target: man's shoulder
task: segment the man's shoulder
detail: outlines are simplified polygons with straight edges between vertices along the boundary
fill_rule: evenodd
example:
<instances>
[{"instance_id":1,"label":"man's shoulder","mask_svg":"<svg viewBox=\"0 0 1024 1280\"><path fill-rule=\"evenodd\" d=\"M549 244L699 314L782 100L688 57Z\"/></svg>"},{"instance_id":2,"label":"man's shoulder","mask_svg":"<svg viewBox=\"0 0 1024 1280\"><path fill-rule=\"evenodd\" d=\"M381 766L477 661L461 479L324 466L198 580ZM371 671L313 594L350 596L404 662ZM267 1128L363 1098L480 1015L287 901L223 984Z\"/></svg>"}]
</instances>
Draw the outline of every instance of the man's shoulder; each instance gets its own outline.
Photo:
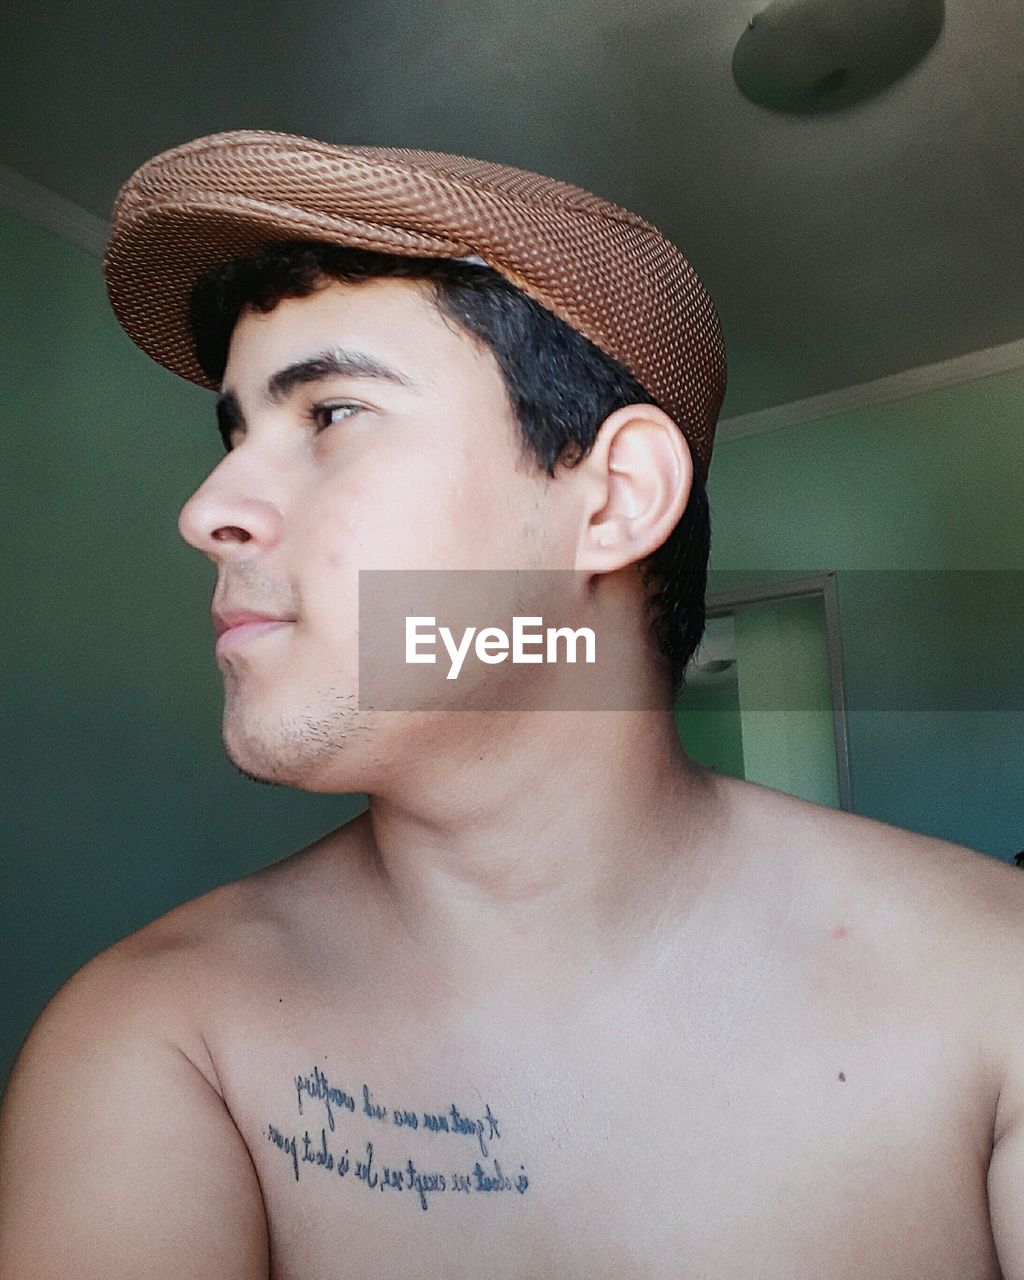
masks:
<instances>
[{"instance_id":1,"label":"man's shoulder","mask_svg":"<svg viewBox=\"0 0 1024 1280\"><path fill-rule=\"evenodd\" d=\"M958 841L903 828L860 815L844 813L838 830L842 833L837 843L837 855L848 863L853 882L886 895L900 918L929 930L944 929L947 946L959 938L974 947L983 939L1012 948L1019 946L1024 905L1024 870Z\"/></svg>"},{"instance_id":2,"label":"man's shoulder","mask_svg":"<svg viewBox=\"0 0 1024 1280\"><path fill-rule=\"evenodd\" d=\"M253 950L264 954L286 943L306 905L321 895L328 880L339 890L339 904L344 900L344 866L360 825L355 819L290 854L186 900L114 943L104 953L109 961L160 970L177 966L186 976L191 967L207 964L228 967L233 960L247 957L251 962Z\"/></svg>"},{"instance_id":3,"label":"man's shoulder","mask_svg":"<svg viewBox=\"0 0 1024 1280\"><path fill-rule=\"evenodd\" d=\"M231 1119L197 1014L208 977L199 917L211 906L198 901L175 910L94 955L63 983L35 1020L12 1065L0 1110L0 1271L21 1274L119 1275L175 1276L187 1251L193 1276L250 1277L267 1275L265 1223L259 1189L242 1139ZM69 1109L40 1105L39 1098L74 1097ZM202 1133L202 1159L184 1135ZM46 1154L60 1149L59 1162Z\"/></svg>"},{"instance_id":4,"label":"man's shoulder","mask_svg":"<svg viewBox=\"0 0 1024 1280\"><path fill-rule=\"evenodd\" d=\"M1024 901L1024 870L970 846L946 838L908 829L868 816L832 808L757 784L743 782L744 802L760 828L798 854L804 874L812 874L816 866L827 879L868 893L873 887L898 899L920 902L919 893L931 885L935 895L927 894L925 901L967 909L976 904L985 919L1019 910Z\"/></svg>"},{"instance_id":5,"label":"man's shoulder","mask_svg":"<svg viewBox=\"0 0 1024 1280\"><path fill-rule=\"evenodd\" d=\"M22 1048L23 1055L30 1040L59 1034L57 1028L95 1025L110 1039L122 1034L176 1045L219 1093L216 1074L204 1044L202 1007L211 983L230 978L230 969L217 956L230 953L232 936L238 934L246 891L244 879L209 890L180 904L96 952L65 979L37 1016Z\"/></svg>"},{"instance_id":6,"label":"man's shoulder","mask_svg":"<svg viewBox=\"0 0 1024 1280\"><path fill-rule=\"evenodd\" d=\"M794 839L793 877L804 879L811 916L829 941L864 941L863 951L853 944L850 954L871 964L882 981L934 1011L954 1035L958 1030L987 1051L996 1065L1015 1053L1024 1058L1024 869L960 842L895 826L879 820L797 801L783 803L798 838Z\"/></svg>"},{"instance_id":7,"label":"man's shoulder","mask_svg":"<svg viewBox=\"0 0 1024 1280\"><path fill-rule=\"evenodd\" d=\"M71 1016L80 1008L102 1008L142 1032L175 1043L219 1092L216 1074L203 1029L218 1025L224 1010L262 979L288 964L304 909L316 895L324 873L317 841L288 856L189 898L95 953L64 981L37 1018L36 1023ZM335 831L334 849L344 845Z\"/></svg>"},{"instance_id":8,"label":"man's shoulder","mask_svg":"<svg viewBox=\"0 0 1024 1280\"><path fill-rule=\"evenodd\" d=\"M777 884L779 897L799 903L803 918L853 941L855 927L870 941L880 958L891 955L917 967L928 966L934 975L987 984L1006 983L1012 973L1024 991L1024 869L957 841L904 828L867 816L830 808L756 784L742 783L740 795L745 817L742 827L755 858L765 859L765 882Z\"/></svg>"}]
</instances>

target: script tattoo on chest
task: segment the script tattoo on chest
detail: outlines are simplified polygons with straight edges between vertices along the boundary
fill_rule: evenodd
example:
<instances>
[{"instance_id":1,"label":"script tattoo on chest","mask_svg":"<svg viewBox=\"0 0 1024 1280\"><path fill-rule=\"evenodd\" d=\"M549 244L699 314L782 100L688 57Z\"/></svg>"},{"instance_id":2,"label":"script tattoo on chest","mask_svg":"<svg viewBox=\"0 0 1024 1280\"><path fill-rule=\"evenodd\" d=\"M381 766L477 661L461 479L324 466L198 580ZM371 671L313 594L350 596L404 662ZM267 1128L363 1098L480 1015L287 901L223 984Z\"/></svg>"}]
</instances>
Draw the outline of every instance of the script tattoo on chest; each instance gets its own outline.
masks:
<instances>
[{"instance_id":1,"label":"script tattoo on chest","mask_svg":"<svg viewBox=\"0 0 1024 1280\"><path fill-rule=\"evenodd\" d=\"M433 1198L440 1195L525 1194L529 1183L523 1164L515 1175L506 1172L495 1152L502 1138L500 1123L487 1102L482 1114L466 1111L447 1099L439 1110L388 1106L377 1100L365 1082L357 1094L340 1087L315 1066L308 1075L297 1074L294 1079L297 1114L308 1122L313 1120L313 1131L268 1123L265 1136L287 1160L296 1181L304 1175L329 1176L341 1186L382 1193L411 1193L425 1212ZM401 1129L408 1145L410 1131L425 1131L431 1136L428 1143L418 1142L414 1155L404 1154L399 1163L383 1164L371 1138L362 1137L368 1126L379 1139L385 1126L392 1133Z\"/></svg>"}]
</instances>

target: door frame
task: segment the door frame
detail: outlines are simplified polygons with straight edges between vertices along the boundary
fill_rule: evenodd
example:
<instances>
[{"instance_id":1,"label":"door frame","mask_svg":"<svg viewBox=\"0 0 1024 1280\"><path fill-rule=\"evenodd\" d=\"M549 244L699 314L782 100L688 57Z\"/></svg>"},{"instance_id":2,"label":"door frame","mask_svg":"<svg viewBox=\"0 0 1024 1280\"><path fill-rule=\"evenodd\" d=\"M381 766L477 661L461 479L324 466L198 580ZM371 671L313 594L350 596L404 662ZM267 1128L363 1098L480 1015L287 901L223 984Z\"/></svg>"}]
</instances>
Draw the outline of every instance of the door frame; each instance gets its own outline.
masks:
<instances>
[{"instance_id":1,"label":"door frame","mask_svg":"<svg viewBox=\"0 0 1024 1280\"><path fill-rule=\"evenodd\" d=\"M736 589L706 594L705 611L708 618L729 615L738 607L796 597L818 596L822 599L825 614L826 642L830 690L833 713L834 742L840 809L853 812L853 799L848 740L848 723L842 646L840 630L836 571L823 571L794 577L763 580Z\"/></svg>"}]
</instances>

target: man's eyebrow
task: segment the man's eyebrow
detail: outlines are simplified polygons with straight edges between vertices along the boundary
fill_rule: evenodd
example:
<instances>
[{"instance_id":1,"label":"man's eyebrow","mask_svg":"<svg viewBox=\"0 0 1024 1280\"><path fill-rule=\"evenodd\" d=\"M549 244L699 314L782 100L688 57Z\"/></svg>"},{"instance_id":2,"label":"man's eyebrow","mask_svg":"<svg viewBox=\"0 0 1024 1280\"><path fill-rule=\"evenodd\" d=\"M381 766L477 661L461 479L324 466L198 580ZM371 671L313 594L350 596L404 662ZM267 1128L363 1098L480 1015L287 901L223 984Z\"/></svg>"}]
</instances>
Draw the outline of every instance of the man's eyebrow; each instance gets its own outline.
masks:
<instances>
[{"instance_id":1,"label":"man's eyebrow","mask_svg":"<svg viewBox=\"0 0 1024 1280\"><path fill-rule=\"evenodd\" d=\"M263 394L264 403L273 406L280 405L298 386L324 380L332 376L343 376L382 380L415 390L417 385L405 375L377 357L365 352L340 348L320 351L293 362L272 374L267 380ZM228 389L219 395L216 404L216 415L219 430L227 448L229 435L234 428L247 426L236 392Z\"/></svg>"}]
</instances>

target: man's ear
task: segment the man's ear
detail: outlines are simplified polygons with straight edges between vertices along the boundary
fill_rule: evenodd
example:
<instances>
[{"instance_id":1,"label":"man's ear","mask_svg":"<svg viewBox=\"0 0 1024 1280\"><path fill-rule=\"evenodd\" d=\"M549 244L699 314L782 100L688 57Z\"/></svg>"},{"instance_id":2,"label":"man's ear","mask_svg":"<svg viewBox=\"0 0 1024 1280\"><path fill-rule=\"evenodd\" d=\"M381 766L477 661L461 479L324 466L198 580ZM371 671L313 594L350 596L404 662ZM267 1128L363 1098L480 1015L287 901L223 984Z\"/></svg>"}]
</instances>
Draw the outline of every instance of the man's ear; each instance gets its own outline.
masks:
<instances>
[{"instance_id":1,"label":"man's ear","mask_svg":"<svg viewBox=\"0 0 1024 1280\"><path fill-rule=\"evenodd\" d=\"M688 444L676 422L656 405L639 403L615 409L601 424L592 450L575 469L583 484L584 506L576 557L576 568L605 573L645 558L667 539L684 512L692 486L693 464Z\"/></svg>"}]
</instances>

